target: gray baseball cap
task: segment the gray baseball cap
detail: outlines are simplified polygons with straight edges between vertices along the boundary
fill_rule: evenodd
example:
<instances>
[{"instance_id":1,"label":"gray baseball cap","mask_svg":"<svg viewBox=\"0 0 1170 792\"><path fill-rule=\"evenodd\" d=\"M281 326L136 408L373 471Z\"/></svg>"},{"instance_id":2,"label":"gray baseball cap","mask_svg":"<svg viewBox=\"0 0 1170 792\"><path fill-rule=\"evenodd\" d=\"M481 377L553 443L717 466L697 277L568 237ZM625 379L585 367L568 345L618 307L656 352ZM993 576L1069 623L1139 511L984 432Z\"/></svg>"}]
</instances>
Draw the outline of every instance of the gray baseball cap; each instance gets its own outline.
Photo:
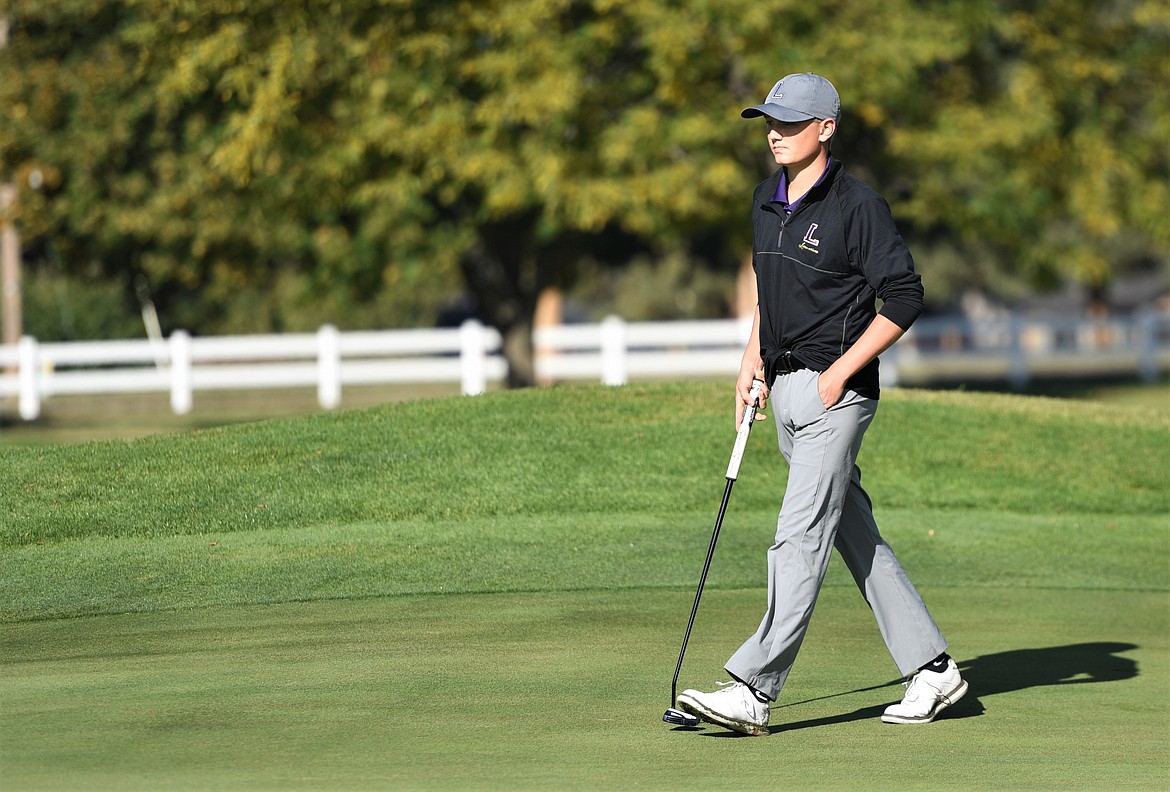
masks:
<instances>
[{"instance_id":1,"label":"gray baseball cap","mask_svg":"<svg viewBox=\"0 0 1170 792\"><path fill-rule=\"evenodd\" d=\"M745 118L767 116L783 122L798 122L816 118L840 120L840 100L837 91L827 79L812 73L800 73L786 76L774 85L763 103L744 109L740 115Z\"/></svg>"}]
</instances>

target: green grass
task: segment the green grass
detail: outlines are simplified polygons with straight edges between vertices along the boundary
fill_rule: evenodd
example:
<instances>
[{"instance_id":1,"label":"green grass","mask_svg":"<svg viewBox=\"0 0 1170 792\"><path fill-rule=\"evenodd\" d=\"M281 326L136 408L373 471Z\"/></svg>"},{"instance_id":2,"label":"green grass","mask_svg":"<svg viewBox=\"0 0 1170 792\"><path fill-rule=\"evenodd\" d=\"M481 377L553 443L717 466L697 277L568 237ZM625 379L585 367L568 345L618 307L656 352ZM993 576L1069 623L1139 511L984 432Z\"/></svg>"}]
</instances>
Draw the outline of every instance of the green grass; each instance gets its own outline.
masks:
<instances>
[{"instance_id":1,"label":"green grass","mask_svg":"<svg viewBox=\"0 0 1170 792\"><path fill-rule=\"evenodd\" d=\"M23 646L20 661L6 663L6 789L733 789L754 782L763 787L834 789L1140 789L1163 788L1166 765L1167 624L1164 594L1149 593L947 588L925 590L958 646L973 690L944 720L913 730L881 725L876 715L902 692L863 604L845 587L830 587L767 739L730 739L724 730L674 731L661 722L689 592L652 590L404 597L130 615L14 625L7 634ZM761 605L761 592L717 589L706 595L684 678L698 685L717 669Z\"/></svg>"},{"instance_id":2,"label":"green grass","mask_svg":"<svg viewBox=\"0 0 1170 792\"><path fill-rule=\"evenodd\" d=\"M155 434L176 433L268 419L293 417L322 412L315 388L282 388L258 390L217 390L196 392L193 410L185 415L174 415L167 392L74 395L58 393L43 401L38 418L30 423L20 419L16 397L0 398L0 445L30 445L127 439ZM345 409L361 409L388 403L459 395L459 384L418 384L345 387L341 407Z\"/></svg>"},{"instance_id":3,"label":"green grass","mask_svg":"<svg viewBox=\"0 0 1170 792\"><path fill-rule=\"evenodd\" d=\"M708 509L725 471L731 420L718 408L726 400L725 385L706 383L691 385L641 385L613 391L595 387L493 394L477 399L443 399L103 443L6 449L0 484L13 496L4 500L0 546L95 536L118 538L187 535L423 519L428 521L558 514L691 512ZM861 454L867 482L889 508L970 508L1026 514L1109 513L1123 503L1127 514L1170 513L1170 489L1166 485L1170 440L1170 415L1053 400L986 395L895 391L888 395ZM736 499L740 508L773 508L785 471L776 452L750 454Z\"/></svg>"},{"instance_id":4,"label":"green grass","mask_svg":"<svg viewBox=\"0 0 1170 792\"><path fill-rule=\"evenodd\" d=\"M2 789L736 789L777 786L811 789L1161 789L1170 763L1170 417L1158 410L984 394L890 391L867 438L861 462L885 533L927 598L973 688L945 719L922 729L881 726L876 715L902 692L869 613L835 560L810 635L765 739L728 739L721 729L675 731L659 721L719 497L732 433L724 384L700 383L568 388L416 402L121 441L4 448L0 479L0 784ZM755 427L680 680L683 686L710 686L730 652L754 626L763 606L763 550L770 540L784 476L769 422Z\"/></svg>"}]
</instances>

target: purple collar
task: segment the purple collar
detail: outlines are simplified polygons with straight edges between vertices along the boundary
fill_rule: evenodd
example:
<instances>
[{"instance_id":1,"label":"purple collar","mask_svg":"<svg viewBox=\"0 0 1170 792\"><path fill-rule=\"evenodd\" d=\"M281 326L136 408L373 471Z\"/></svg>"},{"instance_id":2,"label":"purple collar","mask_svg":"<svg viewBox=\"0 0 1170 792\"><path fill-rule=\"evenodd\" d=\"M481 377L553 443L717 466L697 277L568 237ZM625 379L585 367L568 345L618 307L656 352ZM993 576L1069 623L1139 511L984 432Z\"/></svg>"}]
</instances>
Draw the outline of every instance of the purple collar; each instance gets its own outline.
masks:
<instances>
[{"instance_id":1,"label":"purple collar","mask_svg":"<svg viewBox=\"0 0 1170 792\"><path fill-rule=\"evenodd\" d=\"M788 188L788 177L786 168L782 168L779 179L776 191L772 199L772 203L780 204L781 208L788 213L792 213L800 204L812 189L821 184L826 177L833 162L830 156L826 162L825 168L811 189L793 203L787 202Z\"/></svg>"}]
</instances>

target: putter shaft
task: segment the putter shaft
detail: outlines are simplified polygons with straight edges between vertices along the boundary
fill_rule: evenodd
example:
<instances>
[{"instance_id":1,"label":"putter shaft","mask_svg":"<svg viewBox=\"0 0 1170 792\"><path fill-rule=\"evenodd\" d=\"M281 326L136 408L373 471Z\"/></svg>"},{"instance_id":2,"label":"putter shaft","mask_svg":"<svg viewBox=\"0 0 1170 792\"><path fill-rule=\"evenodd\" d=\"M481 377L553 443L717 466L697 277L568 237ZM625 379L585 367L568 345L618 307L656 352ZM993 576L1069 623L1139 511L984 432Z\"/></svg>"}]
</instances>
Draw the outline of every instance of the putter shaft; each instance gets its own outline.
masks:
<instances>
[{"instance_id":1,"label":"putter shaft","mask_svg":"<svg viewBox=\"0 0 1170 792\"><path fill-rule=\"evenodd\" d=\"M736 480L748 437L759 405L759 395L764 385L763 381L755 379L750 392L750 400L745 409L740 424L726 476L726 484L706 557L687 624L671 684L671 707L664 716L664 722L681 723L671 718L673 712L688 718L684 725L690 725L693 717L674 709L677 693L677 685L687 646L701 598L733 487Z\"/></svg>"}]
</instances>

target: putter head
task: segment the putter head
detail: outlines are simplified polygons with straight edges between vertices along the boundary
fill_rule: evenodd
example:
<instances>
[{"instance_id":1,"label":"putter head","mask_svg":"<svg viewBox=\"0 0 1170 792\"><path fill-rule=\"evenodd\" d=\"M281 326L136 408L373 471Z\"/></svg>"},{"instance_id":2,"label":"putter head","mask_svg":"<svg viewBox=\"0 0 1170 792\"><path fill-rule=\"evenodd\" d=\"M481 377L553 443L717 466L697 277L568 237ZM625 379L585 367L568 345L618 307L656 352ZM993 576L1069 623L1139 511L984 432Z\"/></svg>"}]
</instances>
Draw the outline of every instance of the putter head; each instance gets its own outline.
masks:
<instances>
[{"instance_id":1,"label":"putter head","mask_svg":"<svg viewBox=\"0 0 1170 792\"><path fill-rule=\"evenodd\" d=\"M695 727L699 725L699 718L694 715L675 708L668 708L663 716L663 721L669 724L686 727Z\"/></svg>"}]
</instances>

